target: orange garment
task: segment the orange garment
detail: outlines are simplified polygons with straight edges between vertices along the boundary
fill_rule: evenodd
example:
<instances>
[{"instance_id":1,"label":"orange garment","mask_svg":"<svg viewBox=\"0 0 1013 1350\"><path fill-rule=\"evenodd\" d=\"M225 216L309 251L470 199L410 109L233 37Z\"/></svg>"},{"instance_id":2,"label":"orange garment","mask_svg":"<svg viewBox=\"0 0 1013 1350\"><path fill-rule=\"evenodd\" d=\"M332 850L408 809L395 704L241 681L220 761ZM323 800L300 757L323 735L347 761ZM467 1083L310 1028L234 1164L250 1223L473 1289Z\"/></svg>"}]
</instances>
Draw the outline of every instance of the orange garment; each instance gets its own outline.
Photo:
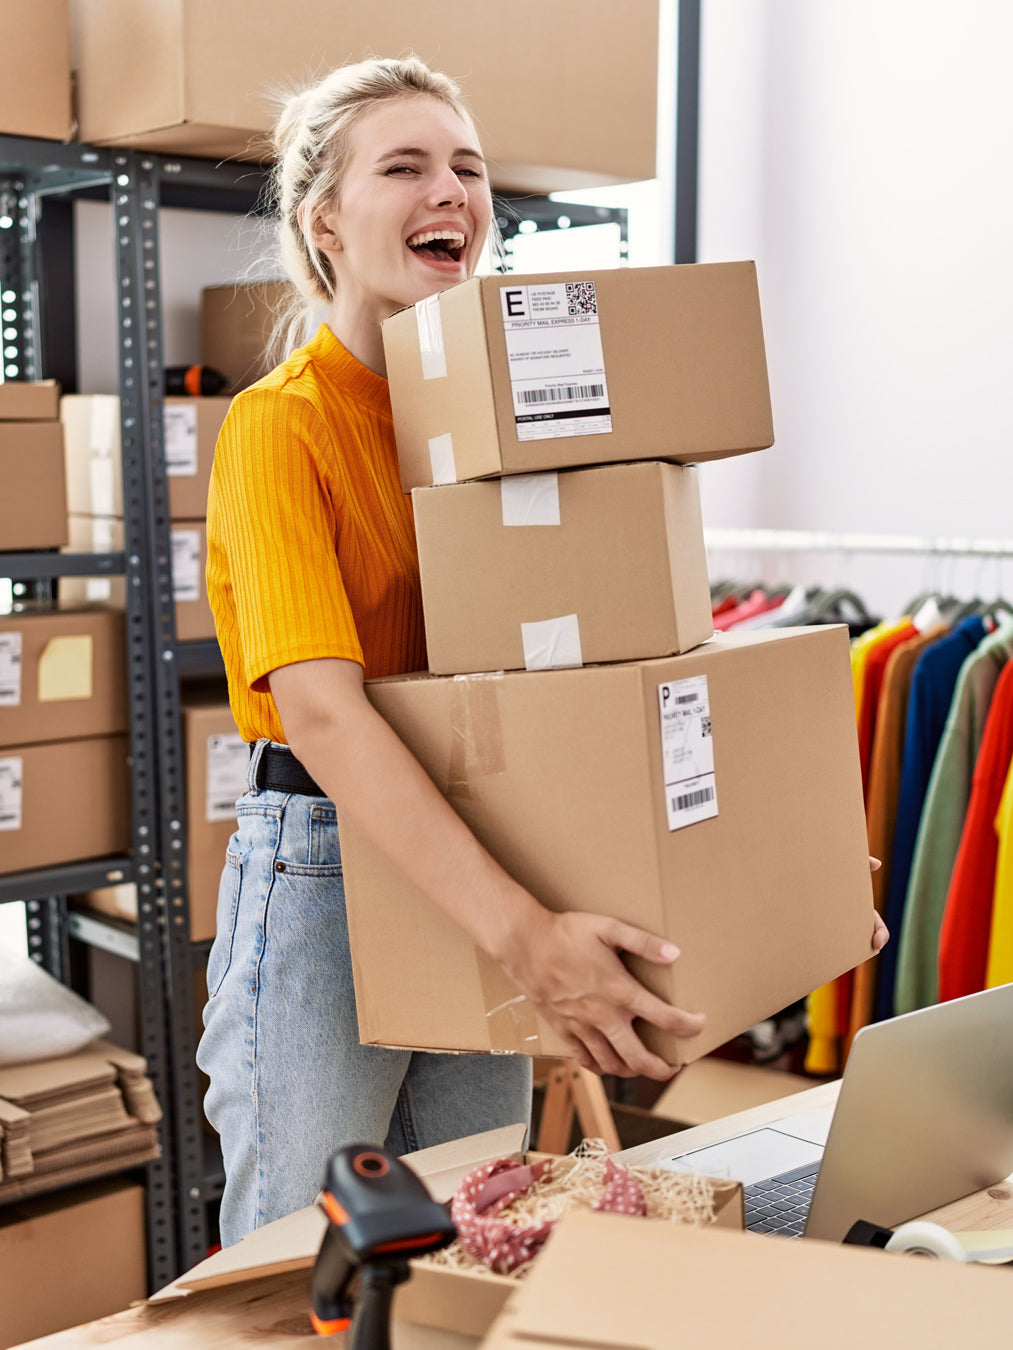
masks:
<instances>
[{"instance_id":1,"label":"orange garment","mask_svg":"<svg viewBox=\"0 0 1013 1350\"><path fill-rule=\"evenodd\" d=\"M867 797L873 744L886 665L892 652L903 642L918 636L918 631L908 618L904 618L896 623L889 625L867 655L864 670L864 687L858 715L860 757L862 768L863 788Z\"/></svg>"},{"instance_id":2,"label":"orange garment","mask_svg":"<svg viewBox=\"0 0 1013 1350\"><path fill-rule=\"evenodd\" d=\"M410 499L400 489L387 382L353 358L324 324L314 338L266 377L236 397L222 429L215 454L208 506L208 592L228 677L231 708L239 730L248 742L264 736L284 743L284 732L265 677L287 663L332 656L362 663L367 678L425 668L426 660L417 553Z\"/></svg>"}]
</instances>

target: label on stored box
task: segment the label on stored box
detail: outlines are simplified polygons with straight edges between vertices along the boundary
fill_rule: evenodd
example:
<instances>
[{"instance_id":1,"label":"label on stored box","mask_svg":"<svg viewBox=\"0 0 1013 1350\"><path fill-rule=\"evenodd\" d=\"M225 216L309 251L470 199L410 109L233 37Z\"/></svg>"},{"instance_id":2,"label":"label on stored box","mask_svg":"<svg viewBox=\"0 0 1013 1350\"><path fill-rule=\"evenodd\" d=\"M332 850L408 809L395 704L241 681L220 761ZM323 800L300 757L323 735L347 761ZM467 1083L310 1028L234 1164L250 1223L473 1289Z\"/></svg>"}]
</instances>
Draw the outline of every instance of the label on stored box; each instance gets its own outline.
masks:
<instances>
[{"instance_id":1,"label":"label on stored box","mask_svg":"<svg viewBox=\"0 0 1013 1350\"><path fill-rule=\"evenodd\" d=\"M173 598L175 602L198 601L201 595L200 575L201 563L200 533L196 530L174 529L170 531Z\"/></svg>"},{"instance_id":2,"label":"label on stored box","mask_svg":"<svg viewBox=\"0 0 1013 1350\"><path fill-rule=\"evenodd\" d=\"M670 831L718 816L712 734L707 676L702 675L658 685L662 751L668 824Z\"/></svg>"},{"instance_id":3,"label":"label on stored box","mask_svg":"<svg viewBox=\"0 0 1013 1350\"><path fill-rule=\"evenodd\" d=\"M517 436L523 441L612 432L612 424L601 339L595 282L585 281L502 286L500 294Z\"/></svg>"},{"instance_id":4,"label":"label on stored box","mask_svg":"<svg viewBox=\"0 0 1013 1350\"><path fill-rule=\"evenodd\" d=\"M23 758L19 756L0 758L0 831L13 831L20 830L22 826L22 800Z\"/></svg>"},{"instance_id":5,"label":"label on stored box","mask_svg":"<svg viewBox=\"0 0 1013 1350\"><path fill-rule=\"evenodd\" d=\"M205 818L208 823L236 820L236 800L246 791L250 757L249 746L239 733L213 734L207 737L205 811Z\"/></svg>"},{"instance_id":6,"label":"label on stored box","mask_svg":"<svg viewBox=\"0 0 1013 1350\"><path fill-rule=\"evenodd\" d=\"M165 405L163 412L165 465L167 476L196 476L198 470L197 409L194 405Z\"/></svg>"},{"instance_id":7,"label":"label on stored box","mask_svg":"<svg viewBox=\"0 0 1013 1350\"><path fill-rule=\"evenodd\" d=\"M0 634L0 708L15 707L19 706L21 701L22 643L22 635L19 631Z\"/></svg>"}]
</instances>

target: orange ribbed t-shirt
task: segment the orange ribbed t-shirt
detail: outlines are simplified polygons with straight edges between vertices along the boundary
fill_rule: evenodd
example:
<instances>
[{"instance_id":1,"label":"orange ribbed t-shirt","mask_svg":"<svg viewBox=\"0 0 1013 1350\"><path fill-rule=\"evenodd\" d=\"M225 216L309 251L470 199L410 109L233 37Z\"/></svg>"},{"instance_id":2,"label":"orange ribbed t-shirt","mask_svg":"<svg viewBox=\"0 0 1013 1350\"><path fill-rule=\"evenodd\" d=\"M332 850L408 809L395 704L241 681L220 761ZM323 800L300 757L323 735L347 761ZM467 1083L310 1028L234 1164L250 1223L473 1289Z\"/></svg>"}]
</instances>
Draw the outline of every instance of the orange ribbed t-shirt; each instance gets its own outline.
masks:
<instances>
[{"instance_id":1,"label":"orange ribbed t-shirt","mask_svg":"<svg viewBox=\"0 0 1013 1350\"><path fill-rule=\"evenodd\" d=\"M367 678L425 668L426 661L417 552L410 499L400 489L387 382L352 357L325 324L314 338L266 377L235 397L216 446L208 504L208 594L227 671L231 708L241 735L251 742L263 736L284 743L284 731L265 677L281 666L309 659L335 657L361 662Z\"/></svg>"}]
</instances>

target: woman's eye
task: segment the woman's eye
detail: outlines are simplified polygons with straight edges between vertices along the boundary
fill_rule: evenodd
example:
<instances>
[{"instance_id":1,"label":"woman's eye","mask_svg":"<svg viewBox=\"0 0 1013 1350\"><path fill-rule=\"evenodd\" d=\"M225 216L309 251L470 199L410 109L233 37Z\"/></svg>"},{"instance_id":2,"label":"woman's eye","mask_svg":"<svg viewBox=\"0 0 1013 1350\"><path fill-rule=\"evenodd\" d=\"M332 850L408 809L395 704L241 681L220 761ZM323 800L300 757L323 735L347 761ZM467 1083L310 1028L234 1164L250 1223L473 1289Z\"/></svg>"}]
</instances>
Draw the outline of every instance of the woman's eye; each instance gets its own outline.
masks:
<instances>
[{"instance_id":1,"label":"woman's eye","mask_svg":"<svg viewBox=\"0 0 1013 1350\"><path fill-rule=\"evenodd\" d=\"M413 174L417 171L414 166L405 164L403 165L397 165L393 166L388 169L388 175L403 174Z\"/></svg>"},{"instance_id":2,"label":"woman's eye","mask_svg":"<svg viewBox=\"0 0 1013 1350\"><path fill-rule=\"evenodd\" d=\"M456 171L459 176L471 177L472 178L479 179L483 176L479 171L473 168L465 166L459 166Z\"/></svg>"}]
</instances>

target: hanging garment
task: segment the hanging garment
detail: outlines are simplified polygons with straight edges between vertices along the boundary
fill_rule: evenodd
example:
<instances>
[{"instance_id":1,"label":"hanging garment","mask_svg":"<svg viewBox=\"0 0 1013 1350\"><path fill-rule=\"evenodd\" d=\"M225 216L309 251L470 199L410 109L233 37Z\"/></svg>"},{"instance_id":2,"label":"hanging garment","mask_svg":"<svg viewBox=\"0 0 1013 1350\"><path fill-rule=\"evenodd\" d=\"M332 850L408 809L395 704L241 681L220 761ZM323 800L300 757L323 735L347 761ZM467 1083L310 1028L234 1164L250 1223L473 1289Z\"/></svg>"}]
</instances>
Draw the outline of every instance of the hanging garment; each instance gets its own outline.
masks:
<instances>
[{"instance_id":1,"label":"hanging garment","mask_svg":"<svg viewBox=\"0 0 1013 1350\"><path fill-rule=\"evenodd\" d=\"M950 633L921 656L912 677L905 734L900 794L890 861L891 871L885 920L892 934L899 934L918 826L934 759L949 712L962 663L986 635L984 620L976 615L965 619ZM875 1012L875 1021L892 1016L898 945L889 941L879 956Z\"/></svg>"},{"instance_id":2,"label":"hanging garment","mask_svg":"<svg viewBox=\"0 0 1013 1350\"><path fill-rule=\"evenodd\" d=\"M737 606L718 615L713 618L715 631L728 631L744 620L753 618L770 610L781 607L783 595L771 596L769 592L758 587L748 597Z\"/></svg>"},{"instance_id":3,"label":"hanging garment","mask_svg":"<svg viewBox=\"0 0 1013 1350\"><path fill-rule=\"evenodd\" d=\"M1013 982L1013 764L1011 762L995 822L997 838L997 855L992 918L986 981L987 987L991 988L1001 984Z\"/></svg>"},{"instance_id":4,"label":"hanging garment","mask_svg":"<svg viewBox=\"0 0 1013 1350\"><path fill-rule=\"evenodd\" d=\"M998 849L995 824L1013 754L1013 664L1007 663L997 682L972 780L972 790L948 893L940 932L939 955L939 999L943 1001L979 991L985 987Z\"/></svg>"},{"instance_id":5,"label":"hanging garment","mask_svg":"<svg viewBox=\"0 0 1013 1350\"><path fill-rule=\"evenodd\" d=\"M921 816L900 928L894 997L896 1014L930 1006L938 1001L938 954L940 930L949 886L971 794L972 779L992 698L1000 675L1013 652L1013 622L1006 622L984 640L961 668L951 707L934 763Z\"/></svg>"},{"instance_id":6,"label":"hanging garment","mask_svg":"<svg viewBox=\"0 0 1013 1350\"><path fill-rule=\"evenodd\" d=\"M885 631L873 645L866 658L864 684L861 701L858 710L858 727L860 758L862 770L863 790L868 801L869 777L876 725L884 677L889 658L901 643L918 636L919 632L909 618L905 618L885 626Z\"/></svg>"}]
</instances>

